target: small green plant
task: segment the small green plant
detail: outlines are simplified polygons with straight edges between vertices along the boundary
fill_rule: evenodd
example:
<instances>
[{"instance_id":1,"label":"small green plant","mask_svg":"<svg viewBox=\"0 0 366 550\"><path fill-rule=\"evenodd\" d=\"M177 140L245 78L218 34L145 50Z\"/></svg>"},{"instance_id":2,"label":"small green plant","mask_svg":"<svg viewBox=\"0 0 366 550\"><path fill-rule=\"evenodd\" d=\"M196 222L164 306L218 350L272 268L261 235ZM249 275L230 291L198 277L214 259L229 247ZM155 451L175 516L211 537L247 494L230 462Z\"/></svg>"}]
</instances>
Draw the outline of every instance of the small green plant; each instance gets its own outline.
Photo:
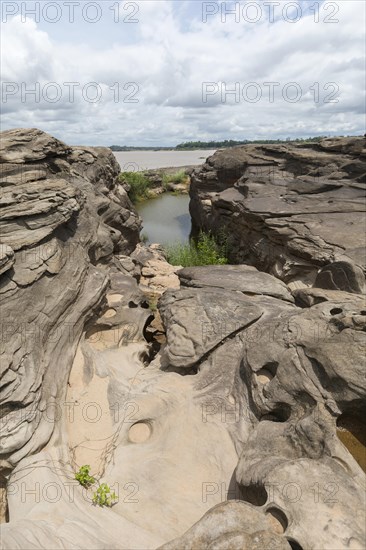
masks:
<instances>
[{"instance_id":1,"label":"small green plant","mask_svg":"<svg viewBox=\"0 0 366 550\"><path fill-rule=\"evenodd\" d=\"M169 263L173 265L181 265L185 267L211 265L224 265L228 263L228 260L226 256L226 245L224 246L218 244L212 234L201 232L196 242L192 239L189 243L172 245L167 248L167 258Z\"/></svg>"},{"instance_id":2,"label":"small green plant","mask_svg":"<svg viewBox=\"0 0 366 550\"><path fill-rule=\"evenodd\" d=\"M75 478L84 488L88 489L97 483L100 485L98 487L93 494L92 501L94 505L110 507L119 499L113 490L112 492L110 486L106 483L100 484L94 477L90 475L90 465L84 465L80 467L79 471L75 473Z\"/></svg>"},{"instance_id":3,"label":"small green plant","mask_svg":"<svg viewBox=\"0 0 366 550\"><path fill-rule=\"evenodd\" d=\"M152 312L156 312L157 311L157 307L158 297L156 296L151 296L149 299L149 308Z\"/></svg>"},{"instance_id":4,"label":"small green plant","mask_svg":"<svg viewBox=\"0 0 366 550\"><path fill-rule=\"evenodd\" d=\"M184 170L181 170L177 172L172 174L167 173L163 173L162 176L163 186L165 190L167 190L170 183L177 184L189 183L188 182L188 177Z\"/></svg>"},{"instance_id":5,"label":"small green plant","mask_svg":"<svg viewBox=\"0 0 366 550\"><path fill-rule=\"evenodd\" d=\"M114 491L112 491L108 484L102 483L94 493L93 496L93 504L103 507L104 506L111 507L117 500L117 496Z\"/></svg>"},{"instance_id":6,"label":"small green plant","mask_svg":"<svg viewBox=\"0 0 366 550\"><path fill-rule=\"evenodd\" d=\"M90 467L89 465L85 465L80 467L79 471L75 474L75 478L83 487L88 488L93 485L96 481L94 477L90 475Z\"/></svg>"},{"instance_id":7,"label":"small green plant","mask_svg":"<svg viewBox=\"0 0 366 550\"><path fill-rule=\"evenodd\" d=\"M135 203L141 200L150 198L149 185L149 181L146 177L143 172L121 172L120 177L121 181L128 184L130 188L128 194L132 202Z\"/></svg>"}]
</instances>

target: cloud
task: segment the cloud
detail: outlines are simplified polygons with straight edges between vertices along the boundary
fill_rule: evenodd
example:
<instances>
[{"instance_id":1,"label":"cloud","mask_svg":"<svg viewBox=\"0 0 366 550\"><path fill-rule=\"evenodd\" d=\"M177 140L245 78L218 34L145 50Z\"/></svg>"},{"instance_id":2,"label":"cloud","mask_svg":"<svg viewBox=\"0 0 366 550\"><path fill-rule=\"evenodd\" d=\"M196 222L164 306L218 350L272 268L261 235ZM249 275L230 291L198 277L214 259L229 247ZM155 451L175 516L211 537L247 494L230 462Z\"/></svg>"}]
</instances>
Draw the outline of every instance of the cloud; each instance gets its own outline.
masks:
<instances>
[{"instance_id":1,"label":"cloud","mask_svg":"<svg viewBox=\"0 0 366 550\"><path fill-rule=\"evenodd\" d=\"M364 3L351 0L346 2L327 2L320 5L317 23L308 2L299 2L299 13L293 5L284 11L285 1L276 11L272 22L260 2L261 16L257 23L250 22L246 2L215 2L155 0L144 0L140 2L120 2L118 15L111 8L116 2L100 2L103 18L96 24L87 23L78 12L73 26L63 17L58 23L50 24L17 14L4 22L2 38L3 127L37 126L71 143L102 144L169 145L192 139L250 139L322 134L364 133L362 113L365 97L363 89ZM297 13L303 16L295 23L289 22ZM237 14L224 14L235 8ZM75 32L75 24L80 31L80 37Z\"/></svg>"}]
</instances>

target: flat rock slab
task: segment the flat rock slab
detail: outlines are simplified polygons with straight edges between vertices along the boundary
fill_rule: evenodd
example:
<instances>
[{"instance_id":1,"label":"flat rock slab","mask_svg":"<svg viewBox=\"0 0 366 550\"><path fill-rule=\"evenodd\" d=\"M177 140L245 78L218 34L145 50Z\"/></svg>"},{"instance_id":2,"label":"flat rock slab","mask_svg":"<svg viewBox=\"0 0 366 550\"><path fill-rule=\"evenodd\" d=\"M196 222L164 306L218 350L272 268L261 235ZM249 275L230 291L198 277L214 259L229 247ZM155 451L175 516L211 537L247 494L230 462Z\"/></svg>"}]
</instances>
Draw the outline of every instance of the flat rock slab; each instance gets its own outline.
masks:
<instances>
[{"instance_id":1,"label":"flat rock slab","mask_svg":"<svg viewBox=\"0 0 366 550\"><path fill-rule=\"evenodd\" d=\"M254 267L243 265L227 265L223 266L201 266L181 269L178 273L182 286L199 288L208 287L216 287L228 290L234 290L250 295L255 294L272 296L286 301L293 302L294 300L286 284L266 273L260 272Z\"/></svg>"},{"instance_id":2,"label":"flat rock slab","mask_svg":"<svg viewBox=\"0 0 366 550\"><path fill-rule=\"evenodd\" d=\"M162 318L167 331L167 344L166 351L168 355L170 365L174 367L189 369L203 359L209 352L213 350L228 338L232 337L245 327L249 326L261 317L263 310L242 294L216 288L212 289L203 289L182 289L178 291L167 291L159 302L159 307Z\"/></svg>"}]
</instances>

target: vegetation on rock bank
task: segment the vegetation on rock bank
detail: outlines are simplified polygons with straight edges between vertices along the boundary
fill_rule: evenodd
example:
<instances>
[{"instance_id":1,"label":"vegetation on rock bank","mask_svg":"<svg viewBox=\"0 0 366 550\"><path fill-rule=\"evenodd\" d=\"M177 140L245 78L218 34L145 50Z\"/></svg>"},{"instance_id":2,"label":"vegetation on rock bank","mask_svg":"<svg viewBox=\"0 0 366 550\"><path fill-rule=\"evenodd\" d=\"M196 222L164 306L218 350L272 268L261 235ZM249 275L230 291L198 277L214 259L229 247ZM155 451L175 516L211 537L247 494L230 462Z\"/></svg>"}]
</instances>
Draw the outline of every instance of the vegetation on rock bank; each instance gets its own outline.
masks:
<instances>
[{"instance_id":1,"label":"vegetation on rock bank","mask_svg":"<svg viewBox=\"0 0 366 550\"><path fill-rule=\"evenodd\" d=\"M268 144L297 143L305 143L320 142L321 140L326 138L326 136L316 136L318 137L304 138L297 138L291 139L290 137L285 140L284 139L242 140L238 141L238 140L209 141L193 141L182 143L176 146L176 150L212 149L216 149L227 148L244 145L253 144Z\"/></svg>"},{"instance_id":2,"label":"vegetation on rock bank","mask_svg":"<svg viewBox=\"0 0 366 550\"><path fill-rule=\"evenodd\" d=\"M128 193L129 197L133 203L152 198L159 194L155 191L160 188L166 192L171 191L179 193L185 192L181 188L174 190L174 185L180 185L185 186L188 190L189 181L189 177L183 169L173 173L162 171L128 172L122 172L120 175L120 179L123 183L127 184L129 188Z\"/></svg>"},{"instance_id":3,"label":"vegetation on rock bank","mask_svg":"<svg viewBox=\"0 0 366 550\"><path fill-rule=\"evenodd\" d=\"M226 238L220 239L220 243L215 240L214 236L210 233L200 232L196 242L193 238L187 243L178 243L167 247L166 252L168 261L171 265L187 267L211 265L224 265L228 263L228 246Z\"/></svg>"}]
</instances>

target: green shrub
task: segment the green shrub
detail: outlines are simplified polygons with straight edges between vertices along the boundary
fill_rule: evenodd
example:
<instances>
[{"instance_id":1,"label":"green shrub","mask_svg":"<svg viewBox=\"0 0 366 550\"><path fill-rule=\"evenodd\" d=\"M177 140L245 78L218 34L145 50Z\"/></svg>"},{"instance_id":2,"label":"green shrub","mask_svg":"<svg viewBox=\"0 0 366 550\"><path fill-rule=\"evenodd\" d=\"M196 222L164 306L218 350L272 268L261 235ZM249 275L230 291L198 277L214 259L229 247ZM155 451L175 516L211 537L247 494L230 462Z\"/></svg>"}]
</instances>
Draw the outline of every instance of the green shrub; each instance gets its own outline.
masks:
<instances>
[{"instance_id":1,"label":"green shrub","mask_svg":"<svg viewBox=\"0 0 366 550\"><path fill-rule=\"evenodd\" d=\"M114 491L112 492L108 484L102 483L94 493L93 498L93 504L103 507L104 506L111 507L117 500L117 496Z\"/></svg>"},{"instance_id":2,"label":"green shrub","mask_svg":"<svg viewBox=\"0 0 366 550\"><path fill-rule=\"evenodd\" d=\"M151 184L144 172L122 172L120 175L120 180L129 185L130 189L128 193L130 200L134 203L151 198L153 196L149 189ZM188 181L188 178L183 169L173 174L160 173L162 180L162 185L165 190L168 190L168 186L170 183L179 184L184 183Z\"/></svg>"},{"instance_id":3,"label":"green shrub","mask_svg":"<svg viewBox=\"0 0 366 550\"><path fill-rule=\"evenodd\" d=\"M198 237L197 242L192 239L189 243L172 245L167 247L167 258L170 264L175 265L181 265L185 267L211 265L224 265L228 263L228 260L226 256L226 245L222 245L217 243L211 233L207 233L201 232Z\"/></svg>"},{"instance_id":4,"label":"green shrub","mask_svg":"<svg viewBox=\"0 0 366 550\"><path fill-rule=\"evenodd\" d=\"M95 478L89 474L90 470L90 466L89 465L85 465L81 467L80 467L79 471L75 474L75 478L83 487L88 488L96 482Z\"/></svg>"},{"instance_id":5,"label":"green shrub","mask_svg":"<svg viewBox=\"0 0 366 550\"><path fill-rule=\"evenodd\" d=\"M149 187L149 182L143 172L122 172L120 175L120 179L129 185L130 189L128 193L130 200L135 203L141 200L150 198Z\"/></svg>"},{"instance_id":6,"label":"green shrub","mask_svg":"<svg viewBox=\"0 0 366 550\"><path fill-rule=\"evenodd\" d=\"M108 484L104 483L100 484L94 477L90 475L90 465L84 465L80 467L79 471L75 473L75 478L84 488L88 489L95 484L98 483L99 485L93 494L92 501L94 505L111 507L118 499L118 498L114 491L112 492Z\"/></svg>"},{"instance_id":7,"label":"green shrub","mask_svg":"<svg viewBox=\"0 0 366 550\"><path fill-rule=\"evenodd\" d=\"M184 170L181 170L177 172L172 174L165 174L167 173L162 174L163 184L164 188L165 187L170 183L177 184L181 184L187 182L188 177Z\"/></svg>"}]
</instances>

